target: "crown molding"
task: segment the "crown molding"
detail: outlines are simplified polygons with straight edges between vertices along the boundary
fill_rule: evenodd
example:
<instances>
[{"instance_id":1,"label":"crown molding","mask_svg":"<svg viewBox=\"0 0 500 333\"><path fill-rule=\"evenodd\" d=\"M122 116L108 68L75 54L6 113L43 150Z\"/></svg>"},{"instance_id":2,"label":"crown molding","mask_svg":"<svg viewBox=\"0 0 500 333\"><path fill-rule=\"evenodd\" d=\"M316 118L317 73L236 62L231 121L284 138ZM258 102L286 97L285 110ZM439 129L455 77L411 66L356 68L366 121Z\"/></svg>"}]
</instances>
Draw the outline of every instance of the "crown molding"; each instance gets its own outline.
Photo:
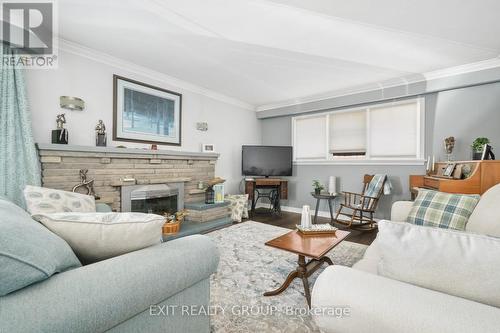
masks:
<instances>
[{"instance_id":1,"label":"crown molding","mask_svg":"<svg viewBox=\"0 0 500 333\"><path fill-rule=\"evenodd\" d=\"M209 98L245 109L255 111L255 106L237 99L202 87L191 83L165 74L157 71L111 55L67 40L59 39L59 49L63 51L95 61L104 64L131 72L135 74L143 76L185 90L202 95Z\"/></svg>"},{"instance_id":2,"label":"crown molding","mask_svg":"<svg viewBox=\"0 0 500 333\"><path fill-rule=\"evenodd\" d=\"M415 83L424 82L469 73L500 67L500 57L496 57L491 59L443 69L420 74L416 74L409 76L396 78L376 83L326 93L314 95L273 103L257 106L255 110L258 112L299 105L312 102L316 102L351 95L383 90L389 88L407 85Z\"/></svg>"},{"instance_id":3,"label":"crown molding","mask_svg":"<svg viewBox=\"0 0 500 333\"><path fill-rule=\"evenodd\" d=\"M434 71L428 72L423 74L427 81L448 77L453 76L485 70L500 67L500 57L495 57L497 58L493 58L477 62L456 66Z\"/></svg>"},{"instance_id":4,"label":"crown molding","mask_svg":"<svg viewBox=\"0 0 500 333\"><path fill-rule=\"evenodd\" d=\"M401 78L392 79L385 81L365 85L356 87L339 90L322 94L313 95L285 101L257 106L255 110L258 112L276 109L278 108L295 106L307 103L337 98L351 95L383 90L384 89L425 81L425 79L410 78L400 77Z\"/></svg>"}]
</instances>

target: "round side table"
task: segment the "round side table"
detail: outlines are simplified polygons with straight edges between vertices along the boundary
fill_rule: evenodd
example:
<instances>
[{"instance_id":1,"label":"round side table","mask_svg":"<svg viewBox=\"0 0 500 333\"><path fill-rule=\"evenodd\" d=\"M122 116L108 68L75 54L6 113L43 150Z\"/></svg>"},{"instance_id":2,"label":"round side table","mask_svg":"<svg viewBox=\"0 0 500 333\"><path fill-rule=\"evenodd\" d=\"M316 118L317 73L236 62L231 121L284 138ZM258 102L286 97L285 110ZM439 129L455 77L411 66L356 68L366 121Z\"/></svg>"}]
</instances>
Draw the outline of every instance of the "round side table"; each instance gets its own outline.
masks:
<instances>
[{"instance_id":1,"label":"round side table","mask_svg":"<svg viewBox=\"0 0 500 333\"><path fill-rule=\"evenodd\" d=\"M316 223L319 207L320 201L323 199L328 201L329 211L330 211L331 223L335 222L334 221L333 210L333 200L339 195L336 193L330 194L325 192L325 193L316 194L315 192L311 192L311 194L316 200L316 206L314 218L314 223Z\"/></svg>"}]
</instances>

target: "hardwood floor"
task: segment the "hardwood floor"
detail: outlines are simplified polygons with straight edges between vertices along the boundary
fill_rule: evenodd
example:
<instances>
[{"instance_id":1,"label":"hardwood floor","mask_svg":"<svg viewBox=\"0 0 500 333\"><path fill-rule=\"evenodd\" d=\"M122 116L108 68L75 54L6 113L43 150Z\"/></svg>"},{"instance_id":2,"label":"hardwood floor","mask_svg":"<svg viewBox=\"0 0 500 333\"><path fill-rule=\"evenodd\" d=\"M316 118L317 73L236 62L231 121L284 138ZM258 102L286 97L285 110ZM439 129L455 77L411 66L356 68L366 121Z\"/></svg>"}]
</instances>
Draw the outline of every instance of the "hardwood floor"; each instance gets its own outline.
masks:
<instances>
[{"instance_id":1,"label":"hardwood floor","mask_svg":"<svg viewBox=\"0 0 500 333\"><path fill-rule=\"evenodd\" d=\"M257 211L251 219L251 220L272 225L286 228L291 229L295 229L295 225L300 224L301 215L296 213L286 212L282 212L282 217L278 216L269 214L257 209ZM341 229L347 230L351 231L351 234L347 240L353 242L368 245L370 245L376 237L377 231L365 232L356 231L347 229L338 225L335 225ZM329 223L330 219L328 218L318 217L317 223Z\"/></svg>"}]
</instances>

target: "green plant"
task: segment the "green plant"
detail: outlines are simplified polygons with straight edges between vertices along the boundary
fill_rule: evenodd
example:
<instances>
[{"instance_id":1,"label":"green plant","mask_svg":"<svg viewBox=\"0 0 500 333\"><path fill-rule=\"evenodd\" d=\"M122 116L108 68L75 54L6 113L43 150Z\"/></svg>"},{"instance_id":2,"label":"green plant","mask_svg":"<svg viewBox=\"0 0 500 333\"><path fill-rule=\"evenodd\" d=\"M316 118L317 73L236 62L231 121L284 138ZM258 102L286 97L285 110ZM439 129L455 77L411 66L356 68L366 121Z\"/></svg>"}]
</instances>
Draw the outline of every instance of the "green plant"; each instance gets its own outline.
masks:
<instances>
[{"instance_id":1,"label":"green plant","mask_svg":"<svg viewBox=\"0 0 500 333\"><path fill-rule=\"evenodd\" d=\"M484 145L490 143L489 139L484 137L477 137L473 142L471 146L474 151L477 152L482 152Z\"/></svg>"},{"instance_id":2,"label":"green plant","mask_svg":"<svg viewBox=\"0 0 500 333\"><path fill-rule=\"evenodd\" d=\"M313 186L315 190L319 190L320 191L324 189L324 186L322 185L321 184L318 180L313 180Z\"/></svg>"}]
</instances>

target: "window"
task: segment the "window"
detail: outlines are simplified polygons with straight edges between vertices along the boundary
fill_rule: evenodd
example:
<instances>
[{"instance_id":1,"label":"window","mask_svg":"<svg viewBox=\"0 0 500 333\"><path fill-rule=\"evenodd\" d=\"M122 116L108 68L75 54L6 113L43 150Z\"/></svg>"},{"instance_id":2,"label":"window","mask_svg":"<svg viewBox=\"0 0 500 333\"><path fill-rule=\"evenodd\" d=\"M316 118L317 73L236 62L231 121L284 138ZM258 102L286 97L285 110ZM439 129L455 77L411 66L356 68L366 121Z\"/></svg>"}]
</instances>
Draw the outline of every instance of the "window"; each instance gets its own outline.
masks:
<instances>
[{"instance_id":1,"label":"window","mask_svg":"<svg viewBox=\"0 0 500 333\"><path fill-rule=\"evenodd\" d=\"M370 125L370 157L418 157L418 147L417 142L419 137L417 133L419 120L418 109L414 103L408 103L406 104L392 105L373 108L369 109Z\"/></svg>"},{"instance_id":2,"label":"window","mask_svg":"<svg viewBox=\"0 0 500 333\"><path fill-rule=\"evenodd\" d=\"M362 156L366 154L366 111L355 111L353 112L348 112L334 113L329 115L329 151L332 156L353 156L360 155Z\"/></svg>"},{"instance_id":3,"label":"window","mask_svg":"<svg viewBox=\"0 0 500 333\"><path fill-rule=\"evenodd\" d=\"M297 119L295 122L295 128L294 132L296 133L294 149L294 156L299 156L304 159L324 159L327 145L326 137L327 129L326 123L327 117L325 114L320 116L313 116Z\"/></svg>"},{"instance_id":4,"label":"window","mask_svg":"<svg viewBox=\"0 0 500 333\"><path fill-rule=\"evenodd\" d=\"M403 101L373 105L354 109L334 111L318 114L300 116L292 118L292 130L295 161L313 164L324 162L328 163L356 161L358 163L366 162L371 163L393 163L399 161L407 163L423 163L424 134L423 129L424 120L423 99L412 99Z\"/></svg>"}]
</instances>

